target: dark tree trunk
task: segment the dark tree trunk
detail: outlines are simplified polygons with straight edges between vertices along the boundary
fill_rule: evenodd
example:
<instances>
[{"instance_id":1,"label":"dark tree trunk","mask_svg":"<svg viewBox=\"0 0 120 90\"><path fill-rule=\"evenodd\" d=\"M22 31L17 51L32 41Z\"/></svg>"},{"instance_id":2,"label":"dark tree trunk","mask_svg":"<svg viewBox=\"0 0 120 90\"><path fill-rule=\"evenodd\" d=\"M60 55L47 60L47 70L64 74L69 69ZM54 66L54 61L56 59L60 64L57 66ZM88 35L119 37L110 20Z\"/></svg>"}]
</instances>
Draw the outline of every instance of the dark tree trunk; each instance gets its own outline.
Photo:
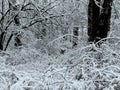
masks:
<instances>
[{"instance_id":1,"label":"dark tree trunk","mask_svg":"<svg viewBox=\"0 0 120 90\"><path fill-rule=\"evenodd\" d=\"M96 4L94 0L89 0L88 13L88 32L89 40L87 41L93 41L97 42L99 40L103 38L106 38L107 36L107 34L110 29L110 25L111 11L112 8L111 8L113 0L104 0L104 2L102 6L102 8L101 8L97 5ZM100 1L98 0L97 0L98 2Z\"/></svg>"},{"instance_id":2,"label":"dark tree trunk","mask_svg":"<svg viewBox=\"0 0 120 90\"><path fill-rule=\"evenodd\" d=\"M2 32L0 35L0 50L4 50L3 49L4 37L5 33L6 32Z\"/></svg>"},{"instance_id":3,"label":"dark tree trunk","mask_svg":"<svg viewBox=\"0 0 120 90\"><path fill-rule=\"evenodd\" d=\"M73 36L74 34L73 39L73 47L77 46L78 42L78 33L79 27L73 27Z\"/></svg>"},{"instance_id":4,"label":"dark tree trunk","mask_svg":"<svg viewBox=\"0 0 120 90\"><path fill-rule=\"evenodd\" d=\"M6 33L3 32L4 24L4 19L3 19L0 26L1 26L0 29L0 50L3 50L3 44L4 34ZM5 3L5 2L6 1L2 0L2 18L4 15Z\"/></svg>"},{"instance_id":5,"label":"dark tree trunk","mask_svg":"<svg viewBox=\"0 0 120 90\"><path fill-rule=\"evenodd\" d=\"M111 15L112 5L112 1L114 0L104 0L103 7L102 12L101 10L101 14L99 18L99 19L98 23L99 22L98 27L97 31L98 29L97 37L98 37L97 41L100 39L108 37L107 36L107 34L110 29L110 23Z\"/></svg>"},{"instance_id":6,"label":"dark tree trunk","mask_svg":"<svg viewBox=\"0 0 120 90\"><path fill-rule=\"evenodd\" d=\"M100 14L100 8L95 4L94 0L89 0L88 13L88 31L89 41L94 41L96 37L97 31L96 32L96 27L98 27L98 21L97 21Z\"/></svg>"}]
</instances>

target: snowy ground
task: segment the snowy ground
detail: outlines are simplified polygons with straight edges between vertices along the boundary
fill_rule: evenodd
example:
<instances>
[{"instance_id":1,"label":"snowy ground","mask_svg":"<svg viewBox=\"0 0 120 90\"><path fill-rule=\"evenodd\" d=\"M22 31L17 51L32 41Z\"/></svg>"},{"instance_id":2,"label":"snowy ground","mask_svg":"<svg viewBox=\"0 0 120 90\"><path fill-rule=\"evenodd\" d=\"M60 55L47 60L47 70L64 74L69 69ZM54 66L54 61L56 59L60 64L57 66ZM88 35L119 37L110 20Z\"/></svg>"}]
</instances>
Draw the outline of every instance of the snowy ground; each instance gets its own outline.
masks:
<instances>
[{"instance_id":1,"label":"snowy ground","mask_svg":"<svg viewBox=\"0 0 120 90\"><path fill-rule=\"evenodd\" d=\"M120 86L120 38L107 38L104 43L102 43L101 47L96 47L96 45L94 44L87 45L83 47L74 49L75 50L70 50L63 55L50 56L45 54L39 54L41 53L34 49L28 49L24 48L19 50L14 51L1 52L0 55L0 90L119 90ZM98 43L98 44L102 42L102 41Z\"/></svg>"}]
</instances>

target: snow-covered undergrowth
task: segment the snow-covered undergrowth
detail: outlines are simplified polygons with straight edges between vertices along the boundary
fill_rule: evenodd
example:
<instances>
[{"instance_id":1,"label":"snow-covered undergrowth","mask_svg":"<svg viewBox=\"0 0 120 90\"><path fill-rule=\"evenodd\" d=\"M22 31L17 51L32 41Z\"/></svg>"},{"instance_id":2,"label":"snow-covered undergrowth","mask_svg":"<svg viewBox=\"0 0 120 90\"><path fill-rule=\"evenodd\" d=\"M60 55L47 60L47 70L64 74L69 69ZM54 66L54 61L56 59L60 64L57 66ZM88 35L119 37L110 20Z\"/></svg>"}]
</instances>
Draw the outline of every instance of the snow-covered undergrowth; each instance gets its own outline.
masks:
<instances>
[{"instance_id":1,"label":"snow-covered undergrowth","mask_svg":"<svg viewBox=\"0 0 120 90\"><path fill-rule=\"evenodd\" d=\"M35 49L29 48L20 48L19 50L13 51L1 52L0 55L0 90L119 90L120 86L120 38L115 38L111 37L102 40L95 44L90 44L85 46L82 41L83 46L80 48L78 47L74 49L70 50L62 55L55 56L51 56L44 54L41 53Z\"/></svg>"}]
</instances>

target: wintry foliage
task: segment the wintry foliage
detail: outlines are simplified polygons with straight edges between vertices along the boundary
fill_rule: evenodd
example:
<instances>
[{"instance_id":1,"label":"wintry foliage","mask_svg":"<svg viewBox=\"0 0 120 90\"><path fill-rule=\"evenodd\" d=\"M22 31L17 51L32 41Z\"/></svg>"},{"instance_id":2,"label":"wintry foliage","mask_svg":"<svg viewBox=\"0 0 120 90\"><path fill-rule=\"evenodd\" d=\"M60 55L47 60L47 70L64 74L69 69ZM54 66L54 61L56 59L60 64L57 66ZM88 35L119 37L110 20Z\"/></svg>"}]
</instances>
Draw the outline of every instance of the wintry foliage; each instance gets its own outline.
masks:
<instances>
[{"instance_id":1,"label":"wintry foliage","mask_svg":"<svg viewBox=\"0 0 120 90\"><path fill-rule=\"evenodd\" d=\"M88 4L87 0L16 0L16 2L13 0L9 0L13 5L9 12L8 4L7 0L5 0L5 6L4 13L8 12L9 13L3 15L1 14L2 10L0 12L0 27L0 34L5 31L5 35L3 39L4 43L0 43L3 45L3 50L0 51L0 90L119 90L120 86L120 33L119 29L120 25L119 17L120 10L119 12L120 5L119 7L120 2L119 0L115 0L113 6L111 22L111 29L109 33L108 32L108 37L101 40L95 43L88 43L87 38L88 40L87 31L87 8ZM78 35L74 34L73 30L74 26L78 28ZM14 11L15 7L20 7L18 11ZM73 44L76 38L77 44L75 47ZM4 18L4 25L1 23ZM95 0L97 4L98 0ZM0 4L2 3L0 0Z\"/></svg>"}]
</instances>

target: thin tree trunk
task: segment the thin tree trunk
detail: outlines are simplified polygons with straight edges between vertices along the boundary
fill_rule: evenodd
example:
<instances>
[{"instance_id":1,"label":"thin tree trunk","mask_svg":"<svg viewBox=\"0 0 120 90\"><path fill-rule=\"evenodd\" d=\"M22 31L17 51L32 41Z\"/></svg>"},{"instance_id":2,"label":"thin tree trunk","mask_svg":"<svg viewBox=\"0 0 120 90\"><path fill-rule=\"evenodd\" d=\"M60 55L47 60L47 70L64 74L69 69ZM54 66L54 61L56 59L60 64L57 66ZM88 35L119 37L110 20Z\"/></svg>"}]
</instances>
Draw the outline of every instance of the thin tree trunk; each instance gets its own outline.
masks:
<instances>
[{"instance_id":1,"label":"thin tree trunk","mask_svg":"<svg viewBox=\"0 0 120 90\"><path fill-rule=\"evenodd\" d=\"M0 50L3 50L3 42L4 34L6 33L2 32L1 31L0 38Z\"/></svg>"},{"instance_id":2,"label":"thin tree trunk","mask_svg":"<svg viewBox=\"0 0 120 90\"><path fill-rule=\"evenodd\" d=\"M73 27L73 36L74 34L73 39L73 47L77 46L78 42L78 33L79 27Z\"/></svg>"}]
</instances>

